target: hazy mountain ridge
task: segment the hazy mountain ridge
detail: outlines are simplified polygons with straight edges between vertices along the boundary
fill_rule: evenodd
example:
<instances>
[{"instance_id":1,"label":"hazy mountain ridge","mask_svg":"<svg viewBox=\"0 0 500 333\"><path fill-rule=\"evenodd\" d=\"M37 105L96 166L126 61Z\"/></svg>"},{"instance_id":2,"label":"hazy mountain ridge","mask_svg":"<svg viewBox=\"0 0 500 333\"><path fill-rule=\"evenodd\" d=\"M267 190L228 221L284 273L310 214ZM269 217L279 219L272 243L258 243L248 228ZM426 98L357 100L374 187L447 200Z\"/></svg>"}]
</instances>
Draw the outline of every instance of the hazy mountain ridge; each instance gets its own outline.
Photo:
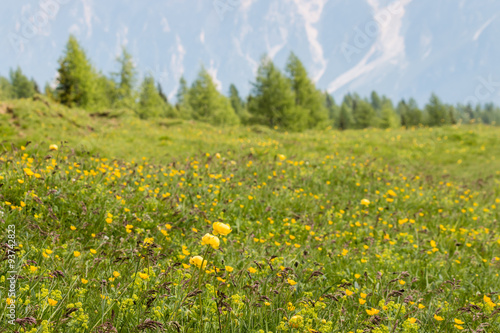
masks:
<instances>
[{"instance_id":1,"label":"hazy mountain ridge","mask_svg":"<svg viewBox=\"0 0 500 333\"><path fill-rule=\"evenodd\" d=\"M303 61L320 88L329 90L338 98L351 90L366 95L374 89L394 99L413 96L422 104L434 90L447 102L461 102L472 96L483 102L491 100L499 102L500 71L495 61L500 47L495 41L500 31L500 3L491 0L471 1L444 0L439 2L403 0L398 2L377 0L292 0L186 1L174 0L167 3L152 1L147 6L137 1L109 1L104 4L91 0L61 0L57 11L34 37L27 38L22 51L18 53L9 40L13 33L22 36L26 21L21 18L46 13L47 3L57 0L41 0L22 5L11 2L2 5L0 32L3 37L0 43L0 74L6 75L9 67L20 65L26 73L42 83L54 79L59 58L70 32L77 36L95 65L105 73L118 70L114 59L119 54L121 45L125 44L135 58L140 73L151 72L164 86L170 97L174 95L179 78L183 74L192 82L202 63L226 92L230 83L235 83L244 94L249 92L260 57L267 52L282 68L290 51L294 51Z\"/></svg>"}]
</instances>

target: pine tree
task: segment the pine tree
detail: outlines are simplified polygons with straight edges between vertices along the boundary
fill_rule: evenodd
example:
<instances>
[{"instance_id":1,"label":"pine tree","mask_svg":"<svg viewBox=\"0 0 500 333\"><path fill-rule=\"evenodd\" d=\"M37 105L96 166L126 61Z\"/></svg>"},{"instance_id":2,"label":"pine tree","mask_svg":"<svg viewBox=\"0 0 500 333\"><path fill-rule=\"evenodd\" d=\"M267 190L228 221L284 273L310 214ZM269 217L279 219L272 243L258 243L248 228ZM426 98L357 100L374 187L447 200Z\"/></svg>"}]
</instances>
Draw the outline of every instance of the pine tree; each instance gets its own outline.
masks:
<instances>
[{"instance_id":1,"label":"pine tree","mask_svg":"<svg viewBox=\"0 0 500 333\"><path fill-rule=\"evenodd\" d=\"M15 71L11 70L10 73L10 81L12 89L12 93L14 98L30 98L36 93L35 88L32 81L30 81L23 73L19 66Z\"/></svg>"},{"instance_id":2,"label":"pine tree","mask_svg":"<svg viewBox=\"0 0 500 333\"><path fill-rule=\"evenodd\" d=\"M165 117L170 118L178 118L179 116L177 109L172 106L168 100L168 99L167 95L163 92L163 89L160 83L158 82L157 86L157 90L159 95L164 102L165 106L166 106Z\"/></svg>"},{"instance_id":3,"label":"pine tree","mask_svg":"<svg viewBox=\"0 0 500 333\"><path fill-rule=\"evenodd\" d=\"M176 103L175 107L180 117L184 119L192 119L193 115L193 111L190 104L189 99L189 88L185 79L182 75L179 81L179 87L176 96Z\"/></svg>"},{"instance_id":4,"label":"pine tree","mask_svg":"<svg viewBox=\"0 0 500 333\"><path fill-rule=\"evenodd\" d=\"M0 100L7 100L13 98L12 86L11 85L10 81L6 78L2 76L0 76Z\"/></svg>"},{"instance_id":5,"label":"pine tree","mask_svg":"<svg viewBox=\"0 0 500 333\"><path fill-rule=\"evenodd\" d=\"M32 78L31 81L33 88L36 94L41 94L40 88L39 88L38 84L34 78Z\"/></svg>"},{"instance_id":6,"label":"pine tree","mask_svg":"<svg viewBox=\"0 0 500 333\"><path fill-rule=\"evenodd\" d=\"M362 129L372 126L376 126L377 124L376 114L371 104L364 100L363 100L356 96L356 98L353 103L352 112L353 119L355 128Z\"/></svg>"},{"instance_id":7,"label":"pine tree","mask_svg":"<svg viewBox=\"0 0 500 333\"><path fill-rule=\"evenodd\" d=\"M298 57L293 53L291 53L288 59L286 70L292 89L295 94L295 105L303 109L306 114L303 118L307 120L306 128L312 128L326 124L328 117L328 111L325 106L324 97L321 91L316 88L312 80L308 77L308 73Z\"/></svg>"},{"instance_id":8,"label":"pine tree","mask_svg":"<svg viewBox=\"0 0 500 333\"><path fill-rule=\"evenodd\" d=\"M46 83L44 89L44 94L50 99L54 101L56 100L55 91L49 84L50 83Z\"/></svg>"},{"instance_id":9,"label":"pine tree","mask_svg":"<svg viewBox=\"0 0 500 333\"><path fill-rule=\"evenodd\" d=\"M238 91L235 85L231 83L229 90L229 98L232 106L240 120L241 124L246 124L249 122L250 116L249 112L248 112L246 103L243 100L240 96Z\"/></svg>"},{"instance_id":10,"label":"pine tree","mask_svg":"<svg viewBox=\"0 0 500 333\"><path fill-rule=\"evenodd\" d=\"M411 126L418 126L423 124L423 114L419 107L418 108L418 104L415 99L411 98L410 98L407 105L408 109L408 124Z\"/></svg>"},{"instance_id":11,"label":"pine tree","mask_svg":"<svg viewBox=\"0 0 500 333\"><path fill-rule=\"evenodd\" d=\"M245 106L243 101L239 95L239 93L235 85L231 84L229 88L229 98L232 106L236 114L240 117L244 111Z\"/></svg>"},{"instance_id":12,"label":"pine tree","mask_svg":"<svg viewBox=\"0 0 500 333\"><path fill-rule=\"evenodd\" d=\"M300 127L300 118L296 112L295 101L295 97L290 85L290 81L276 68L271 59L267 57L263 57L257 72L256 80L253 84L252 94L248 104L248 109L252 118L252 122L268 126L272 128L277 127L291 129Z\"/></svg>"},{"instance_id":13,"label":"pine tree","mask_svg":"<svg viewBox=\"0 0 500 333\"><path fill-rule=\"evenodd\" d=\"M345 130L351 128L353 123L352 115L352 111L348 104L348 102L344 101L341 106L340 109L338 123L338 128L342 130Z\"/></svg>"},{"instance_id":14,"label":"pine tree","mask_svg":"<svg viewBox=\"0 0 500 333\"><path fill-rule=\"evenodd\" d=\"M390 103L386 102L382 104L380 114L380 119L379 123L380 127L385 129L392 128L396 128L400 126L401 124L400 118L396 113L392 106L392 102Z\"/></svg>"},{"instance_id":15,"label":"pine tree","mask_svg":"<svg viewBox=\"0 0 500 333\"><path fill-rule=\"evenodd\" d=\"M165 103L168 103L168 99L167 97L163 91L163 89L160 83L158 81L157 86L158 93L162 99Z\"/></svg>"},{"instance_id":16,"label":"pine tree","mask_svg":"<svg viewBox=\"0 0 500 333\"><path fill-rule=\"evenodd\" d=\"M95 105L96 95L95 89L96 77L97 76L84 51L80 46L75 37L71 35L67 43L64 55L59 61L58 78L58 84L56 91L58 101L68 106L72 106L89 107Z\"/></svg>"},{"instance_id":17,"label":"pine tree","mask_svg":"<svg viewBox=\"0 0 500 333\"><path fill-rule=\"evenodd\" d=\"M429 103L425 107L427 118L427 122L429 126L441 126L450 123L450 114L445 105L441 103L439 97L433 93L430 98Z\"/></svg>"},{"instance_id":18,"label":"pine tree","mask_svg":"<svg viewBox=\"0 0 500 333\"><path fill-rule=\"evenodd\" d=\"M328 112L328 117L330 121L330 124L335 127L338 127L339 115L340 110L338 106L336 104L334 99L332 95L325 91L324 93L325 101L325 106Z\"/></svg>"},{"instance_id":19,"label":"pine tree","mask_svg":"<svg viewBox=\"0 0 500 333\"><path fill-rule=\"evenodd\" d=\"M232 125L237 124L239 120L231 105L230 101L218 91L214 82L211 76L206 69L202 67L196 80L194 81L188 94L189 98L189 102L193 111L193 119L215 125Z\"/></svg>"},{"instance_id":20,"label":"pine tree","mask_svg":"<svg viewBox=\"0 0 500 333\"><path fill-rule=\"evenodd\" d=\"M159 94L155 84L154 78L149 75L144 78L140 88L139 100L139 104L137 113L141 119L147 119L161 117L166 117L168 114L168 108L166 104Z\"/></svg>"},{"instance_id":21,"label":"pine tree","mask_svg":"<svg viewBox=\"0 0 500 333\"><path fill-rule=\"evenodd\" d=\"M372 91L370 98L370 102L373 108L377 113L382 110L382 105L383 105L382 101L379 96L375 91Z\"/></svg>"},{"instance_id":22,"label":"pine tree","mask_svg":"<svg viewBox=\"0 0 500 333\"><path fill-rule=\"evenodd\" d=\"M98 108L109 108L115 106L117 98L117 92L116 83L111 79L107 77L101 73L99 73L94 76L93 89L93 107Z\"/></svg>"},{"instance_id":23,"label":"pine tree","mask_svg":"<svg viewBox=\"0 0 500 333\"><path fill-rule=\"evenodd\" d=\"M396 112L399 116L401 120L401 125L406 128L410 127L409 110L408 105L407 105L405 100L403 98L398 104L396 108Z\"/></svg>"},{"instance_id":24,"label":"pine tree","mask_svg":"<svg viewBox=\"0 0 500 333\"><path fill-rule=\"evenodd\" d=\"M135 89L137 77L137 72L131 55L123 46L121 57L116 58L121 70L117 73L113 73L118 86L116 96L116 107L127 107L132 108L135 103Z\"/></svg>"}]
</instances>

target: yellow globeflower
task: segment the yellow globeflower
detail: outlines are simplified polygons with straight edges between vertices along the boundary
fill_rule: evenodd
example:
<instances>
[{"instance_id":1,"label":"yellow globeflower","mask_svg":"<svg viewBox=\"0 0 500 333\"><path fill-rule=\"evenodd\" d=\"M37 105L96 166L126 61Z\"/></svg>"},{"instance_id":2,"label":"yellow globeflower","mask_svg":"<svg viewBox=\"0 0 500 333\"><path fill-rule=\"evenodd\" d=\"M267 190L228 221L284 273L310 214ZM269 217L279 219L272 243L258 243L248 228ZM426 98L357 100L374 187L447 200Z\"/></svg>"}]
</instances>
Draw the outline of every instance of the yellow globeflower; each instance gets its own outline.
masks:
<instances>
[{"instance_id":1,"label":"yellow globeflower","mask_svg":"<svg viewBox=\"0 0 500 333\"><path fill-rule=\"evenodd\" d=\"M50 150L58 150L58 146L55 144L51 144L49 147Z\"/></svg>"},{"instance_id":2,"label":"yellow globeflower","mask_svg":"<svg viewBox=\"0 0 500 333\"><path fill-rule=\"evenodd\" d=\"M442 321L445 319L443 317L439 316L436 314L435 313L434 318L434 319L438 321Z\"/></svg>"},{"instance_id":3,"label":"yellow globeflower","mask_svg":"<svg viewBox=\"0 0 500 333\"><path fill-rule=\"evenodd\" d=\"M215 222L213 225L213 234L216 235L220 234L221 235L225 236L229 234L232 230L230 226L226 224L219 222Z\"/></svg>"},{"instance_id":4,"label":"yellow globeflower","mask_svg":"<svg viewBox=\"0 0 500 333\"><path fill-rule=\"evenodd\" d=\"M303 317L299 315L294 315L296 316L291 317L289 323L289 325L293 328L298 328L302 326L303 324Z\"/></svg>"},{"instance_id":5,"label":"yellow globeflower","mask_svg":"<svg viewBox=\"0 0 500 333\"><path fill-rule=\"evenodd\" d=\"M202 237L202 244L204 245L208 245L212 246L213 249L217 249L219 248L220 242L219 238L215 236L208 233Z\"/></svg>"},{"instance_id":6,"label":"yellow globeflower","mask_svg":"<svg viewBox=\"0 0 500 333\"><path fill-rule=\"evenodd\" d=\"M27 168L25 168L23 169L25 173L27 176L31 176L35 174L34 173L31 169Z\"/></svg>"},{"instance_id":7,"label":"yellow globeflower","mask_svg":"<svg viewBox=\"0 0 500 333\"><path fill-rule=\"evenodd\" d=\"M190 264L194 265L199 268L201 268L201 267L204 269L206 267L207 263L201 256L195 256L191 258L190 259ZM203 264L203 268L202 266L202 262Z\"/></svg>"}]
</instances>

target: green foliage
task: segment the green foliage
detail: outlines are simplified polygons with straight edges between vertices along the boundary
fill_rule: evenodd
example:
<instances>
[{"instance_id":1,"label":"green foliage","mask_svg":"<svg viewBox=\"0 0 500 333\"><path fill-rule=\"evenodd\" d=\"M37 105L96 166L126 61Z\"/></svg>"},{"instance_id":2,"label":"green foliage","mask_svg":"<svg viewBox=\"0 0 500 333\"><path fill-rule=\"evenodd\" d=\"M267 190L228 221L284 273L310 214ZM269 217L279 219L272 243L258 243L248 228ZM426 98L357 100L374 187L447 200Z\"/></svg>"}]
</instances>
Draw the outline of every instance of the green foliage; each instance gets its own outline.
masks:
<instances>
[{"instance_id":1,"label":"green foliage","mask_svg":"<svg viewBox=\"0 0 500 333\"><path fill-rule=\"evenodd\" d=\"M231 84L229 88L229 97L231 104L232 107L239 118L241 123L244 124L248 123L250 116L248 112L246 104L240 96L238 90L234 84Z\"/></svg>"},{"instance_id":2,"label":"green foliage","mask_svg":"<svg viewBox=\"0 0 500 333\"><path fill-rule=\"evenodd\" d=\"M161 97L160 93L157 89L153 76L146 76L143 81L140 88L139 100L139 104L137 109L137 113L141 119L145 119L163 117L175 117L176 112L172 106L166 101Z\"/></svg>"},{"instance_id":3,"label":"green foliage","mask_svg":"<svg viewBox=\"0 0 500 333\"><path fill-rule=\"evenodd\" d=\"M0 76L0 100L5 100L13 98L12 86L8 79L2 76Z\"/></svg>"},{"instance_id":4,"label":"green foliage","mask_svg":"<svg viewBox=\"0 0 500 333\"><path fill-rule=\"evenodd\" d=\"M236 114L240 117L244 113L245 105L244 101L242 100L236 87L234 84L231 84L229 88L229 98L232 106Z\"/></svg>"},{"instance_id":5,"label":"green foliage","mask_svg":"<svg viewBox=\"0 0 500 333\"><path fill-rule=\"evenodd\" d=\"M398 105L397 112L401 119L401 125L407 127L423 125L424 121L423 119L423 115L422 111L418 107L416 102L412 97L407 104L403 99Z\"/></svg>"},{"instance_id":6,"label":"green foliage","mask_svg":"<svg viewBox=\"0 0 500 333\"><path fill-rule=\"evenodd\" d=\"M10 75L11 93L13 98L30 98L36 93L34 81L30 81L22 72L21 68L19 66L15 71L13 70L10 71Z\"/></svg>"},{"instance_id":7,"label":"green foliage","mask_svg":"<svg viewBox=\"0 0 500 333\"><path fill-rule=\"evenodd\" d=\"M340 109L338 124L338 128L342 130L345 130L351 128L353 124L352 113L351 109L346 102L343 102Z\"/></svg>"},{"instance_id":8,"label":"green foliage","mask_svg":"<svg viewBox=\"0 0 500 333\"><path fill-rule=\"evenodd\" d=\"M135 103L136 92L135 91L135 87L137 79L137 72L135 68L131 54L123 46L121 57L117 58L117 60L120 66L120 71L117 73L113 73L113 75L116 79L115 80L117 83L117 88L115 94L115 99L114 104L118 107L125 107L132 108Z\"/></svg>"},{"instance_id":9,"label":"green foliage","mask_svg":"<svg viewBox=\"0 0 500 333\"><path fill-rule=\"evenodd\" d=\"M361 129L369 127L375 127L377 119L376 118L376 114L371 104L364 100L358 98L353 101L352 114L353 119L353 123L354 128Z\"/></svg>"},{"instance_id":10,"label":"green foliage","mask_svg":"<svg viewBox=\"0 0 500 333\"><path fill-rule=\"evenodd\" d=\"M190 103L189 99L190 97L189 92L189 88L187 82L182 75L179 81L179 87L176 96L177 101L175 107L179 114L182 119L193 119L193 110Z\"/></svg>"},{"instance_id":11,"label":"green foliage","mask_svg":"<svg viewBox=\"0 0 500 333\"><path fill-rule=\"evenodd\" d=\"M252 93L248 103L248 109L251 115L253 123L266 125L272 128L277 127L287 129L295 129L304 127L300 123L300 116L304 117L304 112L297 112L295 105L295 96L292 90L290 82L273 63L271 59L267 57L263 57L259 66L256 79L253 85Z\"/></svg>"},{"instance_id":12,"label":"green foliage","mask_svg":"<svg viewBox=\"0 0 500 333\"><path fill-rule=\"evenodd\" d=\"M324 97L321 91L316 88L312 80L308 77L308 73L299 58L294 53L290 53L286 67L286 71L293 91L295 95L295 105L299 108L297 112L303 112L307 115L300 117L302 121L306 121L305 128L312 128L325 125L328 118L328 110L325 106Z\"/></svg>"},{"instance_id":13,"label":"green foliage","mask_svg":"<svg viewBox=\"0 0 500 333\"><path fill-rule=\"evenodd\" d=\"M450 114L448 109L446 105L444 105L436 94L432 94L430 98L429 102L425 107L427 118L427 124L430 126L440 126L445 125L451 123Z\"/></svg>"},{"instance_id":14,"label":"green foliage","mask_svg":"<svg viewBox=\"0 0 500 333\"><path fill-rule=\"evenodd\" d=\"M376 91L372 91L371 95L370 96L370 102L374 110L377 112L382 110L382 107L383 103Z\"/></svg>"},{"instance_id":15,"label":"green foliage","mask_svg":"<svg viewBox=\"0 0 500 333\"><path fill-rule=\"evenodd\" d=\"M382 104L380 112L380 118L379 125L380 127L385 129L390 128L396 128L400 126L401 122L400 123L401 118L399 117L398 116L393 108L392 104L388 101L387 101Z\"/></svg>"},{"instance_id":16,"label":"green foliage","mask_svg":"<svg viewBox=\"0 0 500 333\"><path fill-rule=\"evenodd\" d=\"M190 105L193 111L193 119L203 122L209 123L213 125L232 125L237 124L239 120L228 99L219 92L211 76L206 69L202 66L197 78L193 83L188 93Z\"/></svg>"},{"instance_id":17,"label":"green foliage","mask_svg":"<svg viewBox=\"0 0 500 333\"><path fill-rule=\"evenodd\" d=\"M338 105L336 105L335 101L332 95L325 91L324 93L324 97L325 99L324 104L328 112L328 117L330 121L330 124L337 128L339 128L339 123L340 109Z\"/></svg>"},{"instance_id":18,"label":"green foliage","mask_svg":"<svg viewBox=\"0 0 500 333\"><path fill-rule=\"evenodd\" d=\"M301 131L314 128L323 128L329 125L342 130L350 128L361 129L372 127L386 128L424 126L438 126L481 123L495 125L500 125L500 108L492 103L473 105L454 105L443 103L434 93L422 111L413 99L399 102L395 110L390 99L373 91L368 97L362 98L357 93L345 95L341 106L337 106L332 96L317 89L299 58L291 52L286 65L286 76L266 57L262 58L250 95L243 99L234 84L230 85L228 98L221 94L207 71L203 67L194 83L189 88L184 76L180 78L175 108L171 106L160 85L153 89L150 78L137 87L137 74L131 54L124 47L118 60L119 70L108 77L94 68L74 36L70 36L63 54L59 61L57 86L54 90L45 84L44 93L48 97L70 107L79 107L91 111L108 112L112 110L134 112L141 117L163 117L199 120L210 124L227 125L241 124L250 125L256 124L293 131ZM0 100L30 98L41 91L34 79L30 80L18 69L10 71L10 79L0 77ZM159 95L161 102L157 103Z\"/></svg>"},{"instance_id":19,"label":"green foliage","mask_svg":"<svg viewBox=\"0 0 500 333\"><path fill-rule=\"evenodd\" d=\"M115 102L117 98L117 94L116 83L111 79L107 77L101 73L98 73L94 80L94 105L100 108L107 108L116 107Z\"/></svg>"},{"instance_id":20,"label":"green foliage","mask_svg":"<svg viewBox=\"0 0 500 333\"><path fill-rule=\"evenodd\" d=\"M96 84L98 77L95 71L85 53L74 36L71 35L67 43L64 55L59 61L58 78L58 85L56 89L57 98L59 102L70 107L75 106L86 108L95 106L97 97L96 94Z\"/></svg>"}]
</instances>

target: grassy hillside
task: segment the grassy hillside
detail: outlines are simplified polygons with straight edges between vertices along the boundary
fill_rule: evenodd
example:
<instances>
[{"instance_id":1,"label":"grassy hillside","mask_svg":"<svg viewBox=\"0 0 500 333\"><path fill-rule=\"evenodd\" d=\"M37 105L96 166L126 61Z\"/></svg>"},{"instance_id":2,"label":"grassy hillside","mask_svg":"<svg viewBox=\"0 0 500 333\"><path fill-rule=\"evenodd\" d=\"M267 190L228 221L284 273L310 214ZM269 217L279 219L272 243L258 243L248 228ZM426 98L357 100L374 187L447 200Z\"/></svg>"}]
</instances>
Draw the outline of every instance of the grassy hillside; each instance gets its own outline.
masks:
<instances>
[{"instance_id":1,"label":"grassy hillside","mask_svg":"<svg viewBox=\"0 0 500 333\"><path fill-rule=\"evenodd\" d=\"M148 157L157 162L169 162L205 152L240 152L251 153L256 150L266 153L275 150L298 155L305 159L313 159L324 154L335 153L373 160L382 165L387 164L422 173L435 178L453 178L476 182L480 185L498 185L500 165L500 137L498 128L487 126L457 126L451 127L390 130L371 129L339 132L335 130L313 131L302 133L291 133L272 131L264 127L233 127L219 128L198 122L166 119L149 121L137 119L130 110L115 110L92 113L77 109L69 109L41 98L34 100L17 100L9 102L0 102L0 137L4 143L22 145L29 141L33 142L28 150L44 149L50 144L63 142L79 153L87 152L91 154L127 160Z\"/></svg>"},{"instance_id":2,"label":"grassy hillside","mask_svg":"<svg viewBox=\"0 0 500 333\"><path fill-rule=\"evenodd\" d=\"M373 332L499 332L500 236L498 224L500 199L500 137L498 128L475 126L390 130L281 132L259 127L216 128L196 123L166 120L144 121L134 118L128 111L93 114L45 102L24 100L0 103L2 150L0 157L0 225L5 230L1 238L6 258L0 265L0 331L39 332ZM15 281L15 296L9 294L11 281ZM9 317L14 306L16 322Z\"/></svg>"}]
</instances>

